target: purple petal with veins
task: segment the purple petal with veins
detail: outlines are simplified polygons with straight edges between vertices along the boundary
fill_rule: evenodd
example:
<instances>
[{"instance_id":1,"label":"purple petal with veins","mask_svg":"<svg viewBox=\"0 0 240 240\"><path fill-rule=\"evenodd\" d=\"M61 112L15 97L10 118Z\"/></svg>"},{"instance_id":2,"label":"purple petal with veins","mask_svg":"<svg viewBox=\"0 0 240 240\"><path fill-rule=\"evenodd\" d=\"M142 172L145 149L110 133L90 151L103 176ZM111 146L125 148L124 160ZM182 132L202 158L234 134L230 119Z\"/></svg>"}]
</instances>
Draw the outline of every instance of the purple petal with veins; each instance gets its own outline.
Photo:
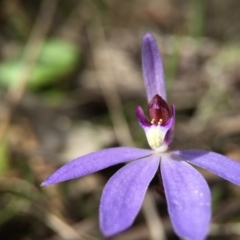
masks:
<instances>
[{"instance_id":1,"label":"purple petal with veins","mask_svg":"<svg viewBox=\"0 0 240 240\"><path fill-rule=\"evenodd\" d=\"M170 154L164 154L161 158L161 171L166 198L168 206L168 209L173 227L178 236L183 239L202 240L206 237L210 222L211 216L211 197L209 188L205 180L200 173L189 164L184 161L178 159L177 157Z\"/></svg>"},{"instance_id":2,"label":"purple petal with veins","mask_svg":"<svg viewBox=\"0 0 240 240\"><path fill-rule=\"evenodd\" d=\"M173 105L171 105L172 120L170 129L168 131L165 136L164 140L164 144L168 145L171 144L172 140L173 141L174 134L175 118L175 106Z\"/></svg>"},{"instance_id":3,"label":"purple petal with veins","mask_svg":"<svg viewBox=\"0 0 240 240\"><path fill-rule=\"evenodd\" d=\"M152 150L148 150L130 147L117 147L115 148L111 148L102 150L92 153L86 155L78 158L66 164L60 168L47 178L42 184L42 186L53 184L64 181L79 177L84 176L103 169L116 164L129 161L138 159L152 154Z\"/></svg>"},{"instance_id":4,"label":"purple petal with veins","mask_svg":"<svg viewBox=\"0 0 240 240\"><path fill-rule=\"evenodd\" d=\"M142 45L142 63L144 79L145 89L146 89L147 97L148 102L150 102L156 94L160 95L166 102L166 94L164 78L164 73L161 59L157 44L154 38L150 33L146 33L143 38Z\"/></svg>"},{"instance_id":5,"label":"purple petal with veins","mask_svg":"<svg viewBox=\"0 0 240 240\"><path fill-rule=\"evenodd\" d=\"M143 111L141 107L139 106L137 106L135 110L135 113L138 119L138 122L140 126L144 129L146 127L150 127L151 125L151 123L147 120Z\"/></svg>"},{"instance_id":6,"label":"purple petal with veins","mask_svg":"<svg viewBox=\"0 0 240 240\"><path fill-rule=\"evenodd\" d=\"M149 184L152 179L157 171L159 165L160 157L161 156L153 155L131 163L120 169L117 173L113 175L107 183L104 188L100 205L100 225L101 229L105 236L110 236L120 232L126 229L132 224L140 210L143 200Z\"/></svg>"},{"instance_id":7,"label":"purple petal with veins","mask_svg":"<svg viewBox=\"0 0 240 240\"><path fill-rule=\"evenodd\" d=\"M208 170L229 181L235 184L240 185L240 163L220 154L212 152L201 150L180 150L182 151L177 151L171 152L174 154L189 162L190 163Z\"/></svg>"}]
</instances>

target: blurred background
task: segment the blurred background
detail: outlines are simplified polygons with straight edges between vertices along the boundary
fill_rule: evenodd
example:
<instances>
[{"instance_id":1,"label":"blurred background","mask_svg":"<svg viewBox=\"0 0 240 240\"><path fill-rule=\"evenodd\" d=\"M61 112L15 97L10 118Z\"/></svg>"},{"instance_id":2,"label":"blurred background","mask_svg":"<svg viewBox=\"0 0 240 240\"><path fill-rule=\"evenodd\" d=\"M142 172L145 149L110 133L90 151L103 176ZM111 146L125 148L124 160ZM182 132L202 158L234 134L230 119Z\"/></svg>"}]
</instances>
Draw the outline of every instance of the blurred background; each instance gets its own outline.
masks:
<instances>
[{"instance_id":1,"label":"blurred background","mask_svg":"<svg viewBox=\"0 0 240 240\"><path fill-rule=\"evenodd\" d=\"M145 32L151 32L157 40L163 60L168 94L168 102L176 104L177 118L173 149L185 149L196 148L216 151L240 162L240 0L130 0L35 0L1 0L0 5L0 182L0 240L99 240L104 239L98 229L98 207L103 186L106 182L122 165L118 165L88 176L48 187L40 187L41 182L61 165L81 155L107 147L128 145L148 148L145 135L138 125L134 112L136 106L141 105L146 112L147 106L141 68L141 38ZM240 188L206 171L200 170L211 186L213 206L213 219L208 239L240 239ZM153 179L141 211L132 227L128 230L110 239L115 240L171 240L178 239L173 232L168 215L165 201L155 190L156 183Z\"/></svg>"}]
</instances>

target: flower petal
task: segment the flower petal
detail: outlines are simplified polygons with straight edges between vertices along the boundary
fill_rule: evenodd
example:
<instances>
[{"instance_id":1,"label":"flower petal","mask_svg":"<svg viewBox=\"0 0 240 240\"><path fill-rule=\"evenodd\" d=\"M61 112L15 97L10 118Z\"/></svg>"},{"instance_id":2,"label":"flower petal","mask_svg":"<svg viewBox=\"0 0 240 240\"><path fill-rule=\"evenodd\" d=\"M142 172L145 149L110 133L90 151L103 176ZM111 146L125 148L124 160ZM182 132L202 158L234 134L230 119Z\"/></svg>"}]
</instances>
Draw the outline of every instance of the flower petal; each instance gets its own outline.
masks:
<instances>
[{"instance_id":1,"label":"flower petal","mask_svg":"<svg viewBox=\"0 0 240 240\"><path fill-rule=\"evenodd\" d=\"M197 171L189 164L176 158L175 156L166 153L162 158L160 167L162 176L166 199L168 204L168 209L173 226L174 229L178 236L183 239L202 240L206 238L211 216L211 200L209 187L201 174Z\"/></svg>"},{"instance_id":2,"label":"flower petal","mask_svg":"<svg viewBox=\"0 0 240 240\"><path fill-rule=\"evenodd\" d=\"M83 176L100 170L116 164L144 157L151 154L153 152L150 150L141 149L129 147L117 147L115 148L111 148L102 150L92 153L86 155L78 158L66 164L56 171L42 183L42 186L53 184L71 179Z\"/></svg>"},{"instance_id":3,"label":"flower petal","mask_svg":"<svg viewBox=\"0 0 240 240\"><path fill-rule=\"evenodd\" d=\"M135 110L135 113L137 117L139 125L144 129L146 127L150 127L151 125L151 123L147 120L143 111L141 107L139 106L137 106Z\"/></svg>"},{"instance_id":4,"label":"flower petal","mask_svg":"<svg viewBox=\"0 0 240 240\"><path fill-rule=\"evenodd\" d=\"M164 143L165 145L169 145L173 140L174 135L175 119L175 107L172 103L171 108L171 110L172 116L170 120L167 125L171 124L170 125L170 129L167 132L164 139Z\"/></svg>"},{"instance_id":5,"label":"flower petal","mask_svg":"<svg viewBox=\"0 0 240 240\"><path fill-rule=\"evenodd\" d=\"M127 165L114 174L107 183L103 191L102 197L100 205L100 226L102 231L105 236L110 236L118 233L124 230L130 226L133 222L140 209L146 192L149 184L151 180L154 176L159 166L160 156L153 155L144 159L135 161Z\"/></svg>"},{"instance_id":6,"label":"flower petal","mask_svg":"<svg viewBox=\"0 0 240 240\"><path fill-rule=\"evenodd\" d=\"M166 99L166 92L164 78L164 73L161 59L157 44L154 38L150 33L146 33L143 38L142 45L142 63L144 79L145 87L147 95L147 99L149 103L156 94L157 94L161 96L165 101Z\"/></svg>"},{"instance_id":7,"label":"flower petal","mask_svg":"<svg viewBox=\"0 0 240 240\"><path fill-rule=\"evenodd\" d=\"M201 150L186 150L182 151L174 151L173 153L178 156L182 158L190 163L208 170L229 181L235 184L240 185L240 163L220 154L212 152Z\"/></svg>"}]
</instances>

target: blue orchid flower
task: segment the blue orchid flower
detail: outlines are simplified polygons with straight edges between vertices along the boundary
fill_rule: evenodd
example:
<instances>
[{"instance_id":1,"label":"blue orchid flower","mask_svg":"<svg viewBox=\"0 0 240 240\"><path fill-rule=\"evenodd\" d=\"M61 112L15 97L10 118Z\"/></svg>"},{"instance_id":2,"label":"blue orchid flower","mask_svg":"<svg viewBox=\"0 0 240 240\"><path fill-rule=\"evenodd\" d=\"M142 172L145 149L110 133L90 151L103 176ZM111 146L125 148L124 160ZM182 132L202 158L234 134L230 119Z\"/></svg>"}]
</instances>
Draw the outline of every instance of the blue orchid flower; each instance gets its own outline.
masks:
<instances>
[{"instance_id":1,"label":"blue orchid flower","mask_svg":"<svg viewBox=\"0 0 240 240\"><path fill-rule=\"evenodd\" d=\"M143 36L142 53L142 61L145 87L147 95L149 121L145 116L142 109L139 105L135 111L140 125L144 131L151 149L142 149L131 147L118 147L101 150L78 158L64 165L43 182L42 186L49 185L87 175L116 164L131 161L114 174L106 184L103 190L100 205L100 229L105 236L111 236L120 232L130 227L133 223L136 217L139 212L149 185L154 176L158 172L162 179L164 194L167 202L169 215L175 232L181 239L202 240L206 238L211 219L211 194L207 183L200 173L193 167L190 164L206 169L231 182L240 185L240 163L222 155L212 152L200 150L184 150L170 151L169 147L172 141L173 137L175 118L175 110L174 105L169 106L166 101L166 94L163 68L161 59L155 39L151 34L148 33Z\"/></svg>"}]
</instances>

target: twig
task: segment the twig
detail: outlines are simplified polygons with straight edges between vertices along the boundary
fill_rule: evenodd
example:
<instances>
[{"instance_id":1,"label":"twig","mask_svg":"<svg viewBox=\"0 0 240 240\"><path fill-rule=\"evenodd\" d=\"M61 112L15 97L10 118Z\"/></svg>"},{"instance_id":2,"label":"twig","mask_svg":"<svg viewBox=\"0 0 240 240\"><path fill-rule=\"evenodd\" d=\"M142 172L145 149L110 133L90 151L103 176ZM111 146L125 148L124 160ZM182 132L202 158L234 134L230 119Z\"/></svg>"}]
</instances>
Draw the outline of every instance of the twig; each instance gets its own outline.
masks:
<instances>
[{"instance_id":1,"label":"twig","mask_svg":"<svg viewBox=\"0 0 240 240\"><path fill-rule=\"evenodd\" d=\"M157 214L158 210L157 209L154 201L153 194L149 191L148 191L145 197L145 200L143 204L144 214L148 227L152 237L152 239L157 240L166 240L165 232L162 221L161 220L158 216Z\"/></svg>"},{"instance_id":2,"label":"twig","mask_svg":"<svg viewBox=\"0 0 240 240\"><path fill-rule=\"evenodd\" d=\"M70 226L57 216L53 214L48 212L46 215L46 224L53 230L61 237L66 240L78 240L80 236L75 229Z\"/></svg>"},{"instance_id":3,"label":"twig","mask_svg":"<svg viewBox=\"0 0 240 240\"><path fill-rule=\"evenodd\" d=\"M92 232L91 233L97 229L97 222L95 217L93 218L85 219L80 222L74 224L70 226L67 223L67 227L70 228L70 234L74 234L71 236L75 237L77 232L78 236L77 240L97 240L100 238L92 237L94 236L88 234L88 232ZM50 240L65 240L65 238L59 234L47 239ZM53 227L56 229L52 229L56 232L58 232L58 229L55 228L55 224ZM68 238L72 235L67 235L67 240L71 240ZM61 224L57 226L57 228L61 226ZM63 231L63 229L59 230L62 231ZM62 220L60 219L60 221L64 221ZM64 224L66 224L65 221Z\"/></svg>"},{"instance_id":4,"label":"twig","mask_svg":"<svg viewBox=\"0 0 240 240\"><path fill-rule=\"evenodd\" d=\"M212 236L224 236L235 235L239 235L240 237L240 223L230 223L226 224L211 224L210 232L209 235Z\"/></svg>"},{"instance_id":5,"label":"twig","mask_svg":"<svg viewBox=\"0 0 240 240\"><path fill-rule=\"evenodd\" d=\"M118 143L121 145L134 145L134 144L129 128L127 121L123 113L123 109L116 85L114 81L111 80L115 78L114 77L113 69L111 69L111 66L108 66L108 69L104 68L104 63L108 62L109 64L111 61L111 57L108 52L103 30L100 25L94 30L94 34L91 30L88 30L88 34L90 43L92 50L94 47L94 39L98 39L99 43L104 47L102 48L107 50L105 51L103 51L97 55L93 49L92 53L93 57L93 62L96 69L97 75L97 79L109 111L110 116Z\"/></svg>"}]
</instances>

